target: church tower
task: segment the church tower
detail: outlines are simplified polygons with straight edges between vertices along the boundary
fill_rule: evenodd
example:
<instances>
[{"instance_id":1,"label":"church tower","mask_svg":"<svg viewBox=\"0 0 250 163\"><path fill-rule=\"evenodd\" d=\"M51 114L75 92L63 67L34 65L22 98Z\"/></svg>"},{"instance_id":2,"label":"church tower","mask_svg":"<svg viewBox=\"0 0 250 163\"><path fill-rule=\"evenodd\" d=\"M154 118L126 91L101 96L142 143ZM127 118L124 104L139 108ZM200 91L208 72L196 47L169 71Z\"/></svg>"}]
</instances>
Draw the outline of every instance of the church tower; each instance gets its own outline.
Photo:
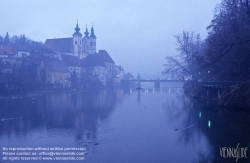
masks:
<instances>
[{"instance_id":1,"label":"church tower","mask_svg":"<svg viewBox=\"0 0 250 163\"><path fill-rule=\"evenodd\" d=\"M85 36L83 37L82 42L82 50L84 54L84 56L87 56L89 53L88 47L89 49L88 45L89 47L89 33L87 28L87 24L86 26L86 31L84 33Z\"/></svg>"},{"instance_id":2,"label":"church tower","mask_svg":"<svg viewBox=\"0 0 250 163\"><path fill-rule=\"evenodd\" d=\"M78 20L77 22L74 34L73 35L73 56L79 57L82 51L82 34L78 31L80 31L80 28L78 26Z\"/></svg>"},{"instance_id":3,"label":"church tower","mask_svg":"<svg viewBox=\"0 0 250 163\"><path fill-rule=\"evenodd\" d=\"M88 40L89 44L89 48L88 51L89 49L89 54L95 54L96 52L96 37L94 33L94 29L92 24L91 33L89 37L89 42Z\"/></svg>"}]
</instances>

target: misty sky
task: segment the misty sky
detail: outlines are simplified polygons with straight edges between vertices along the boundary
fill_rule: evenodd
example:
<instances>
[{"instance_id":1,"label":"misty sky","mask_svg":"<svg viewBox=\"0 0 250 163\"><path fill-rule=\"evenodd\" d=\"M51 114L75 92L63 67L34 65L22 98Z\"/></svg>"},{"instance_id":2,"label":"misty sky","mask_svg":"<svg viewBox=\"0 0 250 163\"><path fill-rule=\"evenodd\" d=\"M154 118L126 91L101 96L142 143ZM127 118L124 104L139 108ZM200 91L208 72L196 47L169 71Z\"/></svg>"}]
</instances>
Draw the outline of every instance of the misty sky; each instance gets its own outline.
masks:
<instances>
[{"instance_id":1,"label":"misty sky","mask_svg":"<svg viewBox=\"0 0 250 163\"><path fill-rule=\"evenodd\" d=\"M83 35L87 24L90 32L91 23L93 23L97 40L97 50L104 49L109 53L117 65L123 65L125 72L130 72L135 76L139 73L143 76L147 76L155 74L159 76L163 70L164 59L166 55L174 55L177 53L175 40L173 36L180 33L184 30L189 31L193 31L200 34L203 39L207 34L206 27L210 24L215 6L221 1L219 0L128 0L124 1L114 0L24 0L0 0L0 35L5 36L6 32L11 36L24 34L31 39L44 42L48 38L59 38L72 37L77 19L79 23L80 31Z\"/></svg>"}]
</instances>

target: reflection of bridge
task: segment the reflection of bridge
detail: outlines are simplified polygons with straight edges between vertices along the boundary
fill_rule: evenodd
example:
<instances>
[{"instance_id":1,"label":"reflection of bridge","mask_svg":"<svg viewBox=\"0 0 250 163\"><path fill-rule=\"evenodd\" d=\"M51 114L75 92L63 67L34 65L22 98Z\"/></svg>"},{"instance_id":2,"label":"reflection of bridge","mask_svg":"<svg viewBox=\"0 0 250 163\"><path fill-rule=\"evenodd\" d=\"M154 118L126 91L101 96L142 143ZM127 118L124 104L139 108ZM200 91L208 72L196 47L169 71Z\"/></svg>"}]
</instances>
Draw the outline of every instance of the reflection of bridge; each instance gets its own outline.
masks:
<instances>
[{"instance_id":1,"label":"reflection of bridge","mask_svg":"<svg viewBox=\"0 0 250 163\"><path fill-rule=\"evenodd\" d=\"M183 83L183 80L167 80L153 79L141 79L138 81L142 82L149 82L154 83L155 88L156 87L160 87L160 83ZM131 83L136 83L137 81L138 80L133 79L131 80L122 80L122 84L125 86L128 86L130 82Z\"/></svg>"},{"instance_id":2,"label":"reflection of bridge","mask_svg":"<svg viewBox=\"0 0 250 163\"><path fill-rule=\"evenodd\" d=\"M198 82L200 86L210 88L224 88L235 87L237 85L243 83L239 81L209 81L207 82Z\"/></svg>"},{"instance_id":3,"label":"reflection of bridge","mask_svg":"<svg viewBox=\"0 0 250 163\"><path fill-rule=\"evenodd\" d=\"M207 97L209 97L211 93L215 92L216 91L218 92L216 93L218 98L220 98L221 95L221 91L224 89L233 88L238 86L243 82L239 81L208 81L204 82L197 82L197 84L205 88L206 88Z\"/></svg>"},{"instance_id":4,"label":"reflection of bridge","mask_svg":"<svg viewBox=\"0 0 250 163\"><path fill-rule=\"evenodd\" d=\"M183 80L164 80L156 79L158 80L150 79L141 79L140 82L183 82ZM133 82L137 82L137 80L133 80L135 79L131 80L121 80L124 81Z\"/></svg>"}]
</instances>

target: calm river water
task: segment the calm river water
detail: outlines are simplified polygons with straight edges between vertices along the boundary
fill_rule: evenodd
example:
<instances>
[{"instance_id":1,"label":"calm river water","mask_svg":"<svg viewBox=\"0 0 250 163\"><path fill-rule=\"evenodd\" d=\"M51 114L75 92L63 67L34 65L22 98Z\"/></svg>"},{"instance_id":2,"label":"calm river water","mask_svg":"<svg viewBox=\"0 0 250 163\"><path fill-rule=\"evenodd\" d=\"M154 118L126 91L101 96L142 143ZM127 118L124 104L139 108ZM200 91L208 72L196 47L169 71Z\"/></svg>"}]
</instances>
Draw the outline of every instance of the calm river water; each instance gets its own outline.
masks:
<instances>
[{"instance_id":1,"label":"calm river water","mask_svg":"<svg viewBox=\"0 0 250 163\"><path fill-rule=\"evenodd\" d=\"M37 97L16 99L0 100L0 141L2 162L12 162L11 160L20 159L13 162L42 162L46 163L55 162L71 162L76 163L80 162L91 163L186 163L211 162L236 162L236 158L231 157L223 158L222 147L244 149L246 156L240 155L244 158L238 158L237 162L250 162L250 112L238 111L230 109L218 108L213 101L206 101L192 100L185 96L181 87L166 87L168 86L157 89L153 88L146 88L141 90L131 89L95 90L75 93L71 92L45 94ZM66 152L59 150L67 148L71 148L71 152L79 152L79 158L86 160L78 161L37 161L40 159L55 159L55 157L66 157L63 153L59 156L56 156L52 153L48 156L48 152ZM38 159L36 160L22 161L21 157L28 159ZM17 148L14 152L12 148Z\"/></svg>"}]
</instances>

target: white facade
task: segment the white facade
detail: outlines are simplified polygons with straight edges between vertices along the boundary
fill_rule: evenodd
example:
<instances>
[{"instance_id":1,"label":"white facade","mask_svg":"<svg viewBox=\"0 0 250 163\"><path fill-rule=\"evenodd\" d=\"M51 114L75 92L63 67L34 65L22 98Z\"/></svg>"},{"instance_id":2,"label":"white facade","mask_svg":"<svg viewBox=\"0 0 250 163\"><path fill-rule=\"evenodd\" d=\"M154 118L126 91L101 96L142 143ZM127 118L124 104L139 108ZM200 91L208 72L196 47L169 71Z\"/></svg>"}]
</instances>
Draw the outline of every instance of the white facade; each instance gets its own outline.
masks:
<instances>
[{"instance_id":1,"label":"white facade","mask_svg":"<svg viewBox=\"0 0 250 163\"><path fill-rule=\"evenodd\" d=\"M94 38L90 37L88 42L89 44L88 43L89 47L89 52L87 53L91 54L95 54L96 52L96 38Z\"/></svg>"},{"instance_id":2,"label":"white facade","mask_svg":"<svg viewBox=\"0 0 250 163\"><path fill-rule=\"evenodd\" d=\"M76 73L76 75L79 80L81 76L84 71L85 70L81 67L77 66L67 66L67 67L73 76L74 70Z\"/></svg>"},{"instance_id":3,"label":"white facade","mask_svg":"<svg viewBox=\"0 0 250 163\"><path fill-rule=\"evenodd\" d=\"M73 35L73 56L78 57L79 57L82 52L82 34L79 32L80 30L79 26L78 28L78 23L77 23L74 34Z\"/></svg>"},{"instance_id":4,"label":"white facade","mask_svg":"<svg viewBox=\"0 0 250 163\"><path fill-rule=\"evenodd\" d=\"M88 31L86 27L85 35L83 38L82 35L79 31L80 31L80 28L78 26L78 22L75 29L75 33L73 35L73 56L80 58L78 59L82 59L84 58L89 54L95 54L96 52L96 36L95 36L93 27L92 25L90 37Z\"/></svg>"},{"instance_id":5,"label":"white facade","mask_svg":"<svg viewBox=\"0 0 250 163\"><path fill-rule=\"evenodd\" d=\"M92 74L93 76L97 76L97 77L101 83L105 86L106 86L107 78L107 69L105 67L97 66L92 69Z\"/></svg>"},{"instance_id":6,"label":"white facade","mask_svg":"<svg viewBox=\"0 0 250 163\"><path fill-rule=\"evenodd\" d=\"M76 34L73 38L73 44L74 50L73 48L74 54L72 55L78 57L81 52L81 44L82 40L81 36L77 35Z\"/></svg>"},{"instance_id":7,"label":"white facade","mask_svg":"<svg viewBox=\"0 0 250 163\"><path fill-rule=\"evenodd\" d=\"M17 55L18 58L30 56L30 52L24 51L19 51L18 50Z\"/></svg>"}]
</instances>

